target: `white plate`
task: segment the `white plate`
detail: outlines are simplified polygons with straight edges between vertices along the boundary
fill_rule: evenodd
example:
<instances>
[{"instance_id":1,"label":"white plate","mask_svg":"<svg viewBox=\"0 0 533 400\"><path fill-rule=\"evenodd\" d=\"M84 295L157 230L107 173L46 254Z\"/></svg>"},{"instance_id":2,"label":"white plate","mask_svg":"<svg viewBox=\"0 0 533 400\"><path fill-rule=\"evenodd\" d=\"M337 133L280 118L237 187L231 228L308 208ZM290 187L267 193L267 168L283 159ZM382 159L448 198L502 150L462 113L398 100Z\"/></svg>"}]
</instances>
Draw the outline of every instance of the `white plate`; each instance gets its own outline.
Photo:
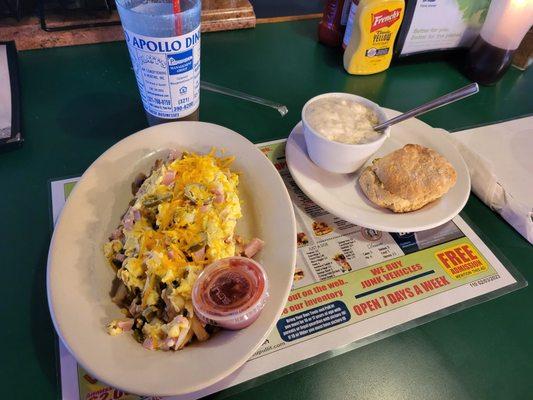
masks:
<instances>
[{"instance_id":1,"label":"white plate","mask_svg":"<svg viewBox=\"0 0 533 400\"><path fill-rule=\"evenodd\" d=\"M179 122L152 127L125 138L101 155L86 171L71 194L63 210L53 236L48 256L47 285L49 307L56 330L71 353L86 370L100 380L131 393L163 396L190 393L206 387L225 377L242 365L266 338L280 316L292 283L296 252L296 231L294 214L288 193L281 178L269 160L249 141L233 131L213 124L194 122ZM256 258L264 267L269 277L270 297L258 320L248 328L240 331L221 331L206 342L194 345L177 352L147 351L128 334L112 337L106 333L105 324L111 320L122 316L117 306L111 302L109 292L114 273L103 256L102 246L117 225L131 198L130 186L135 176L141 171L148 172L156 159L165 156L170 148L200 152L208 152L212 146L225 149L228 154L237 156L233 168L241 173L240 194L243 201L243 218L238 222L237 231L247 237L256 236L265 240L266 246Z\"/></svg>"},{"instance_id":2,"label":"white plate","mask_svg":"<svg viewBox=\"0 0 533 400\"><path fill-rule=\"evenodd\" d=\"M370 202L360 188L357 182L359 171L352 174L337 174L328 172L315 165L308 157L301 122L293 129L286 145L287 165L295 181L305 194L324 209L345 220L364 227L389 232L413 232L429 229L443 224L455 217L465 205L470 192L470 177L466 164L448 137L449 133L443 130L434 128L417 119L410 119L392 127L390 136L383 145L370 159L365 166L377 157L381 157L409 143L415 143L434 149L447 159L457 171L457 181L454 187L440 199L416 211L407 213L395 213L387 209L379 207ZM389 119L395 116L400 112L388 109L383 109Z\"/></svg>"}]
</instances>

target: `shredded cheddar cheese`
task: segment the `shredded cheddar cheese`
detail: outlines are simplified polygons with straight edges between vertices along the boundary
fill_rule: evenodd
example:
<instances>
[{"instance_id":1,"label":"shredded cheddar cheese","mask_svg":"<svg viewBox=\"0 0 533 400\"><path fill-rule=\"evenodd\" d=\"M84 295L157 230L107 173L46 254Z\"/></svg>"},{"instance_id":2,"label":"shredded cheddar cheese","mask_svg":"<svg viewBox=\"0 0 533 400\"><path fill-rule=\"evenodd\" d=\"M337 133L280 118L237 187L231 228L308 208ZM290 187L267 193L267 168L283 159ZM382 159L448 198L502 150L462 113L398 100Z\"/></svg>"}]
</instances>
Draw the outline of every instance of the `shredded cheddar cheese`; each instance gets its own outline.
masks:
<instances>
[{"instance_id":1,"label":"shredded cheddar cheese","mask_svg":"<svg viewBox=\"0 0 533 400\"><path fill-rule=\"evenodd\" d=\"M238 193L239 176L230 170L234 157L218 157L213 149L209 154L186 153L180 158L156 165L150 176L144 179L113 238L104 246L104 254L117 268L117 277L126 288L127 294L120 301L121 305L134 320L133 327L134 335L146 348L167 350L180 348L193 338L188 332L194 317L190 300L194 282L205 266L219 259L235 255L236 245L234 234L236 224L241 215L241 208ZM115 335L122 330L112 323L108 331Z\"/></svg>"}]
</instances>

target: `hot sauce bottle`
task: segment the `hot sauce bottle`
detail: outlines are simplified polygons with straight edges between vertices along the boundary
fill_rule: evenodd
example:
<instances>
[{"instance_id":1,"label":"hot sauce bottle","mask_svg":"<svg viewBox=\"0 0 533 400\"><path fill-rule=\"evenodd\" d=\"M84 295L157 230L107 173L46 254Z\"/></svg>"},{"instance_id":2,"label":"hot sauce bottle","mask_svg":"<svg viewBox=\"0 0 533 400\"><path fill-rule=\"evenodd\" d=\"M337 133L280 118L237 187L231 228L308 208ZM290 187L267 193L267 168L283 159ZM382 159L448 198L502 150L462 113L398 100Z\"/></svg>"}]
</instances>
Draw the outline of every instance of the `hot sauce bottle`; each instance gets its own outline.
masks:
<instances>
[{"instance_id":1,"label":"hot sauce bottle","mask_svg":"<svg viewBox=\"0 0 533 400\"><path fill-rule=\"evenodd\" d=\"M343 61L346 71L352 74L364 75L376 73L386 70L390 64L393 53L393 46L403 18L405 5L404 0L360 0L354 19L351 37L345 52Z\"/></svg>"},{"instance_id":2,"label":"hot sauce bottle","mask_svg":"<svg viewBox=\"0 0 533 400\"><path fill-rule=\"evenodd\" d=\"M319 24L318 29L318 37L320 42L332 47L336 47L340 45L342 40L348 14L346 4L350 4L350 0L328 0L325 6L322 19Z\"/></svg>"}]
</instances>

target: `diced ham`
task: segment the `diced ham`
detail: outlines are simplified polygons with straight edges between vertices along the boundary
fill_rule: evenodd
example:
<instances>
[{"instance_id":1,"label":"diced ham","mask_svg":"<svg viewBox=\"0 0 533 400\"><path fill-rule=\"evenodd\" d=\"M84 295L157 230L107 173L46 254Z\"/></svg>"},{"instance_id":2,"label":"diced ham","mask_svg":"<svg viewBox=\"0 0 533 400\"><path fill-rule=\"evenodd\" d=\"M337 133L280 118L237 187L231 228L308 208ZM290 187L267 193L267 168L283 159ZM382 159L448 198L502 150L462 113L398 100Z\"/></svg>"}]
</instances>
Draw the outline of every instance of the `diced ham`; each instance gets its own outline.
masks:
<instances>
[{"instance_id":1,"label":"diced ham","mask_svg":"<svg viewBox=\"0 0 533 400\"><path fill-rule=\"evenodd\" d=\"M172 338L166 338L161 345L161 350L166 351L167 351L173 348L174 344L175 346L176 339Z\"/></svg>"},{"instance_id":2,"label":"diced ham","mask_svg":"<svg viewBox=\"0 0 533 400\"><path fill-rule=\"evenodd\" d=\"M133 228L134 218L134 213L132 208L130 207L124 216L122 220L122 223L124 227L124 229L129 230L130 230Z\"/></svg>"},{"instance_id":3,"label":"diced ham","mask_svg":"<svg viewBox=\"0 0 533 400\"><path fill-rule=\"evenodd\" d=\"M215 196L214 203L216 204L220 204L224 202L225 198L224 194L223 193L221 194L216 194Z\"/></svg>"},{"instance_id":4,"label":"diced ham","mask_svg":"<svg viewBox=\"0 0 533 400\"><path fill-rule=\"evenodd\" d=\"M134 222L135 222L141 219L141 213L139 209L133 209L133 218Z\"/></svg>"},{"instance_id":5,"label":"diced ham","mask_svg":"<svg viewBox=\"0 0 533 400\"><path fill-rule=\"evenodd\" d=\"M143 347L149 350L154 350L154 343L152 338L149 337L145 339L143 343Z\"/></svg>"},{"instance_id":6,"label":"diced ham","mask_svg":"<svg viewBox=\"0 0 533 400\"><path fill-rule=\"evenodd\" d=\"M192 253L192 255L193 261L197 262L202 261L205 259L205 246L203 247L197 251Z\"/></svg>"},{"instance_id":7,"label":"diced ham","mask_svg":"<svg viewBox=\"0 0 533 400\"><path fill-rule=\"evenodd\" d=\"M224 202L225 198L224 193L215 193L215 197L214 202L216 204L220 204Z\"/></svg>"},{"instance_id":8,"label":"diced ham","mask_svg":"<svg viewBox=\"0 0 533 400\"><path fill-rule=\"evenodd\" d=\"M199 210L203 213L208 211L209 209L209 205L202 205Z\"/></svg>"},{"instance_id":9,"label":"diced ham","mask_svg":"<svg viewBox=\"0 0 533 400\"><path fill-rule=\"evenodd\" d=\"M186 336L183 338L182 342L178 348L178 350L179 350L183 349L192 338L194 333L193 333L192 329L188 329Z\"/></svg>"},{"instance_id":10,"label":"diced ham","mask_svg":"<svg viewBox=\"0 0 533 400\"><path fill-rule=\"evenodd\" d=\"M169 250L167 253L169 259L173 260L175 259L175 255L173 250Z\"/></svg>"},{"instance_id":11,"label":"diced ham","mask_svg":"<svg viewBox=\"0 0 533 400\"><path fill-rule=\"evenodd\" d=\"M179 158L181 158L182 154L182 152L178 150L174 149L172 149L169 154L166 161L171 162Z\"/></svg>"},{"instance_id":12,"label":"diced ham","mask_svg":"<svg viewBox=\"0 0 533 400\"><path fill-rule=\"evenodd\" d=\"M184 315L180 315L176 317L175 317L172 323L178 324L183 324L183 325L188 327L189 326L189 322L186 317L182 316Z\"/></svg>"},{"instance_id":13,"label":"diced ham","mask_svg":"<svg viewBox=\"0 0 533 400\"><path fill-rule=\"evenodd\" d=\"M118 228L109 236L110 240L117 240L122 238L123 236L122 230L119 228Z\"/></svg>"},{"instance_id":14,"label":"diced ham","mask_svg":"<svg viewBox=\"0 0 533 400\"><path fill-rule=\"evenodd\" d=\"M131 331L132 327L133 327L134 321L133 319L129 318L130 319L121 320L117 322L117 326L123 330L125 332Z\"/></svg>"},{"instance_id":15,"label":"diced ham","mask_svg":"<svg viewBox=\"0 0 533 400\"><path fill-rule=\"evenodd\" d=\"M172 184L174 182L176 174L176 172L172 170L168 170L164 175L162 179L161 184L168 186Z\"/></svg>"},{"instance_id":16,"label":"diced ham","mask_svg":"<svg viewBox=\"0 0 533 400\"><path fill-rule=\"evenodd\" d=\"M132 219L128 219L123 221L124 229L129 230L131 230L133 227L133 221Z\"/></svg>"},{"instance_id":17,"label":"diced ham","mask_svg":"<svg viewBox=\"0 0 533 400\"><path fill-rule=\"evenodd\" d=\"M244 251L244 255L249 258L251 258L255 255L262 249L264 245L264 241L261 241L263 240L256 238L254 238L245 246Z\"/></svg>"},{"instance_id":18,"label":"diced ham","mask_svg":"<svg viewBox=\"0 0 533 400\"><path fill-rule=\"evenodd\" d=\"M225 196L222 187L217 187L214 189L210 191L215 195L214 202L216 204L220 204L224 202L225 198Z\"/></svg>"},{"instance_id":19,"label":"diced ham","mask_svg":"<svg viewBox=\"0 0 533 400\"><path fill-rule=\"evenodd\" d=\"M173 349L178 350L185 343L188 336L190 337L188 334L190 329L190 325L188 320L184 317L180 315L175 318L176 323L182 324L184 325L180 330L180 332Z\"/></svg>"}]
</instances>

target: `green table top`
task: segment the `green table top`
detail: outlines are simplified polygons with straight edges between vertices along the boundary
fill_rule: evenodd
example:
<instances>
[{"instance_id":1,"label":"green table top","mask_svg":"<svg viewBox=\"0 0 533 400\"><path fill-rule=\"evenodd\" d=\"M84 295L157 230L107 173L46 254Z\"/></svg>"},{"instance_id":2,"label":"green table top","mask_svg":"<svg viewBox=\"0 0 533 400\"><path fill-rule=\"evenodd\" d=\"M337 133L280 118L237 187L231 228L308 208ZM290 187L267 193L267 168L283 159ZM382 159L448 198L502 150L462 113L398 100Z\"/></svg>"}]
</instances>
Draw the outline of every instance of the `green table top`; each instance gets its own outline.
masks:
<instances>
[{"instance_id":1,"label":"green table top","mask_svg":"<svg viewBox=\"0 0 533 400\"><path fill-rule=\"evenodd\" d=\"M26 142L22 148L0 154L1 187L0 208L3 212L0 245L3 273L0 341L3 345L0 373L0 388L12 398L57 398L59 394L56 341L47 306L45 280L46 261L50 235L48 181L53 178L82 173L94 159L119 139L145 127L146 123L125 44L121 42L95 45L22 52L20 56L23 126ZM299 369L291 368L244 386L245 391L230 393L234 399L276 399L280 398L309 399L383 398L479 399L524 399L533 392L533 345L533 291L527 288L353 351ZM443 62L419 63L403 62L380 74L369 76L349 76L342 70L340 52L319 45L315 40L316 20L289 23L260 25L253 30L205 34L202 39L202 79L284 103L290 110L285 119L269 108L202 91L200 118L236 130L256 142L286 137L299 119L299 111L307 99L322 92L345 91L368 97L386 107L403 110L468 83L453 65ZM478 95L423 116L422 120L434 126L455 130L526 115L532 111L533 71L521 73L513 69L494 87L482 88ZM529 280L533 279L533 246L472 195L462 214L472 220L505 257Z\"/></svg>"}]
</instances>

